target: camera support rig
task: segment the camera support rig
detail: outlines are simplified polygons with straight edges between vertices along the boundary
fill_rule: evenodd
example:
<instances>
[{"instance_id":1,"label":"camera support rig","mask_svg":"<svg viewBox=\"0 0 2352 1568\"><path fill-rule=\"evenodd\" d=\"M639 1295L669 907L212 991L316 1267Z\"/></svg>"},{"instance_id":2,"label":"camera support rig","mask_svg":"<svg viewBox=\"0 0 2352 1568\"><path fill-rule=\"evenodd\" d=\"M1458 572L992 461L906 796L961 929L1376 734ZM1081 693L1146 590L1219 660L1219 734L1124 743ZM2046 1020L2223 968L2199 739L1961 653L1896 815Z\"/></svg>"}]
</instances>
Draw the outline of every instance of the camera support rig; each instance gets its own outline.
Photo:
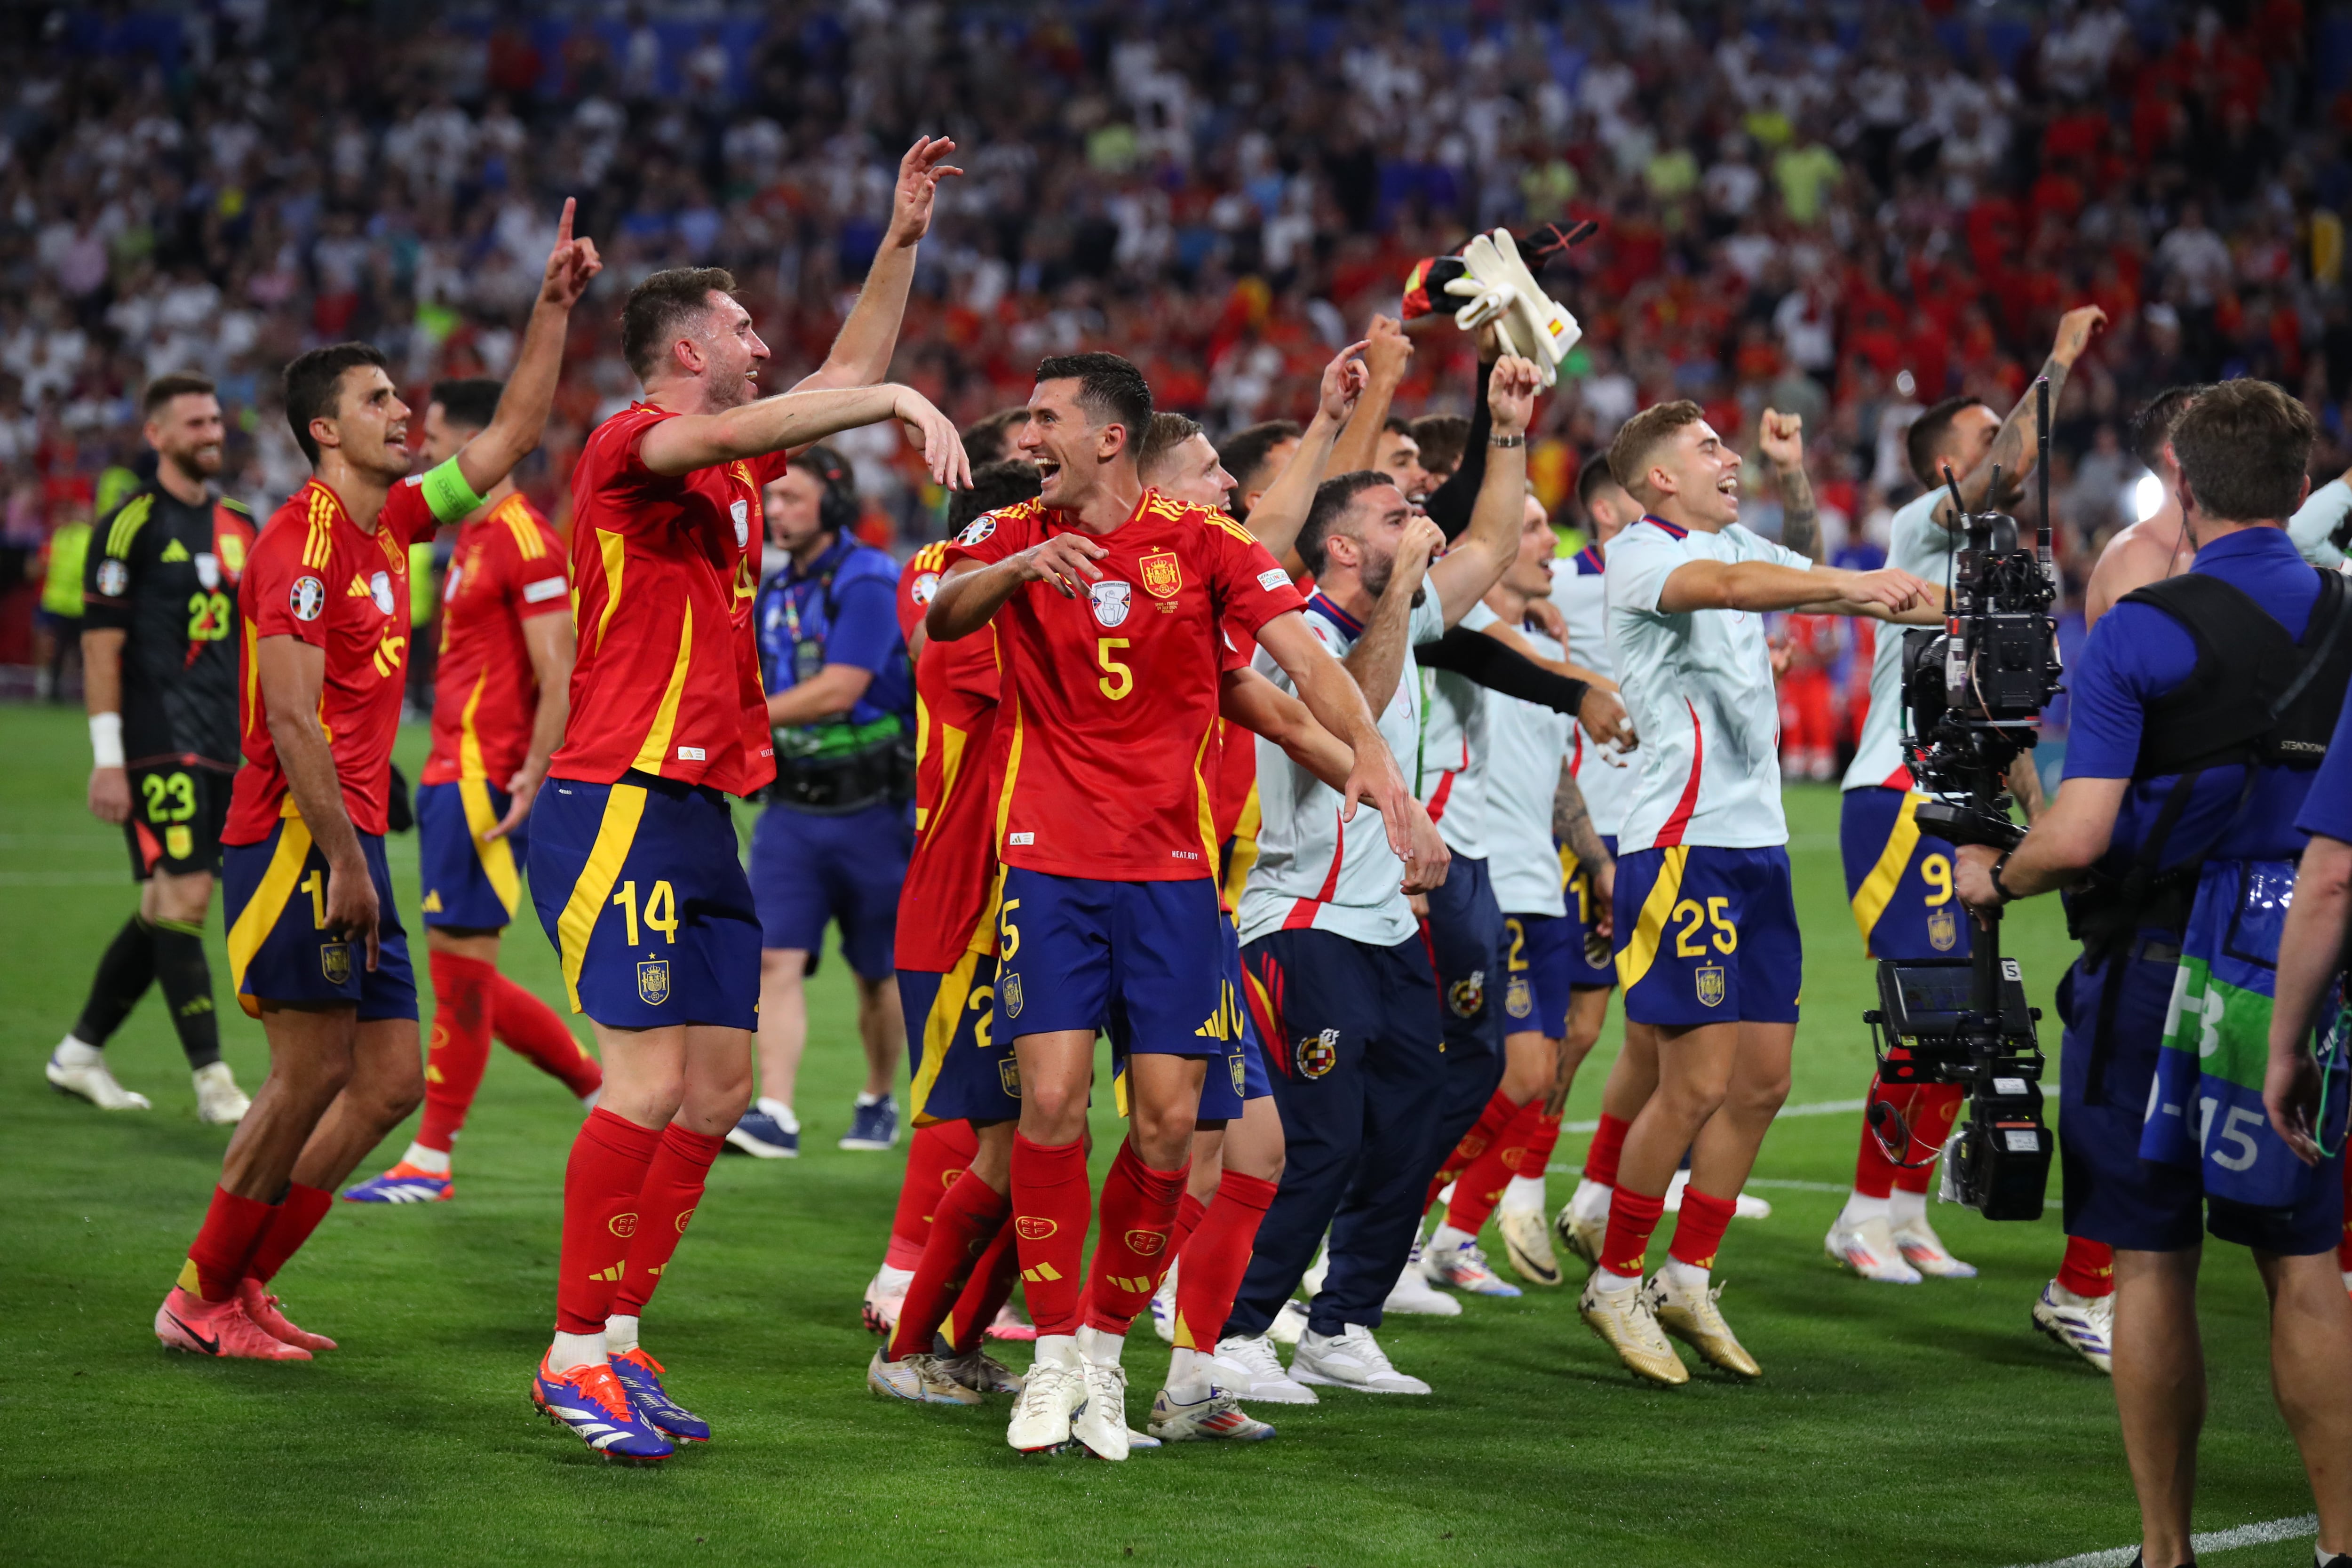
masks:
<instances>
[{"instance_id":1,"label":"camera support rig","mask_svg":"<svg viewBox=\"0 0 2352 1568\"><path fill-rule=\"evenodd\" d=\"M2016 521L2000 510L1968 512L1948 467L1945 475L1963 544L1954 558L1943 630L1918 628L1906 633L1903 661L1904 754L1917 789L1930 797L1914 812L1919 828L1953 843L2011 849L2024 836L2009 816L2008 771L2035 742L2039 712L2061 688L2052 605L2057 597L2049 510L2049 388L2037 382L2041 522L2034 544L2021 549ZM1865 1014L1885 1084L1961 1084L1969 1091L1970 1120L1954 1135L1941 1193L1997 1220L2041 1217L2053 1140L2042 1117L2043 1058L2018 962L2000 953L2000 913L1986 915L1967 959L1879 961L1879 1007ZM1872 1107L1872 1128L1901 1164L1912 1139L1898 1112ZM1989 504L2000 497L1998 468L1986 491ZM1895 1123L1900 1142L1878 1130L1882 1119Z\"/></svg>"}]
</instances>

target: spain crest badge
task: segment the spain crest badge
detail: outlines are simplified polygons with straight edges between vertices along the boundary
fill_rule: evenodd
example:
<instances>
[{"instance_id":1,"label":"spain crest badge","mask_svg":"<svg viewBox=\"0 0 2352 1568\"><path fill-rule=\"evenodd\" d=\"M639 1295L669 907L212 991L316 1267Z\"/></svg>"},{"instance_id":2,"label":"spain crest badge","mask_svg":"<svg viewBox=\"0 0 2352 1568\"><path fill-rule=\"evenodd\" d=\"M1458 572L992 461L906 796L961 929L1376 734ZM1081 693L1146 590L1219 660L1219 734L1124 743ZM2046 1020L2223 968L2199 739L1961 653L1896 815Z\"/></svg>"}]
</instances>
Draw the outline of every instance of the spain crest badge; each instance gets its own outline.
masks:
<instances>
[{"instance_id":1,"label":"spain crest badge","mask_svg":"<svg viewBox=\"0 0 2352 1568\"><path fill-rule=\"evenodd\" d=\"M1142 556L1138 563L1145 590L1155 597L1171 598L1176 595L1183 586L1180 558L1171 551Z\"/></svg>"}]
</instances>

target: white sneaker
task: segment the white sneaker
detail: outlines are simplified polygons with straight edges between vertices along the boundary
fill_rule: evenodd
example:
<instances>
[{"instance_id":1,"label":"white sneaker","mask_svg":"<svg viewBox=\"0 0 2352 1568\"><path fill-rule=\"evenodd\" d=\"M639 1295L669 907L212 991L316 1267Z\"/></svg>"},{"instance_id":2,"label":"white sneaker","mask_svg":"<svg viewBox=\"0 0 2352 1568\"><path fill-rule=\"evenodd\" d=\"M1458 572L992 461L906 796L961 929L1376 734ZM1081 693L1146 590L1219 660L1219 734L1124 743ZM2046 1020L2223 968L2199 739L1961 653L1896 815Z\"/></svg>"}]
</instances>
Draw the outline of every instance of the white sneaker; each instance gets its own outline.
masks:
<instances>
[{"instance_id":1,"label":"white sneaker","mask_svg":"<svg viewBox=\"0 0 2352 1568\"><path fill-rule=\"evenodd\" d=\"M1293 1363L1292 1375L1302 1384L1328 1385L1380 1394L1426 1394L1433 1391L1426 1382L1396 1372L1369 1330L1360 1324L1349 1324L1338 1335L1325 1336L1309 1331L1301 1340Z\"/></svg>"},{"instance_id":2,"label":"white sneaker","mask_svg":"<svg viewBox=\"0 0 2352 1568\"><path fill-rule=\"evenodd\" d=\"M1126 1459L1130 1448L1130 1430L1125 1419L1126 1374L1123 1366L1085 1359L1082 1367L1084 1403L1075 1411L1070 1435L1097 1458L1115 1461Z\"/></svg>"},{"instance_id":3,"label":"white sneaker","mask_svg":"<svg viewBox=\"0 0 2352 1568\"><path fill-rule=\"evenodd\" d=\"M2111 1352L2114 1296L2087 1298L2062 1287L2053 1279L2047 1285L2031 1311L2034 1326L2057 1342L2076 1352L2100 1372L2112 1375Z\"/></svg>"},{"instance_id":4,"label":"white sneaker","mask_svg":"<svg viewBox=\"0 0 2352 1568\"><path fill-rule=\"evenodd\" d=\"M1302 1278L1300 1289L1303 1297L1309 1300L1322 1289L1329 1268L1328 1237L1319 1247L1315 1258Z\"/></svg>"},{"instance_id":5,"label":"white sneaker","mask_svg":"<svg viewBox=\"0 0 2352 1568\"><path fill-rule=\"evenodd\" d=\"M44 1070L48 1082L59 1091L86 1100L102 1110L151 1110L149 1099L121 1087L110 1073L99 1048L85 1046L69 1034L48 1060ZM60 1061L61 1056L80 1059Z\"/></svg>"},{"instance_id":6,"label":"white sneaker","mask_svg":"<svg viewBox=\"0 0 2352 1568\"><path fill-rule=\"evenodd\" d=\"M1087 1383L1074 1343L1066 1342L1056 1347L1063 1354L1053 1359L1043 1353L1025 1376L1021 1394L1013 1406L1007 1431L1007 1443L1022 1452L1038 1452L1061 1447L1072 1438L1072 1415L1087 1401Z\"/></svg>"},{"instance_id":7,"label":"white sneaker","mask_svg":"<svg viewBox=\"0 0 2352 1568\"><path fill-rule=\"evenodd\" d=\"M1449 1247L1431 1247L1423 1251L1421 1272L1432 1284L1444 1285L1470 1293L1500 1298L1517 1298L1523 1294L1519 1288L1499 1278L1488 1264L1482 1249L1474 1241Z\"/></svg>"},{"instance_id":8,"label":"white sneaker","mask_svg":"<svg viewBox=\"0 0 2352 1568\"><path fill-rule=\"evenodd\" d=\"M1515 1271L1528 1283L1555 1288L1562 1283L1563 1276L1551 1246L1548 1228L1540 1210L1504 1207L1496 1212L1496 1223L1504 1241L1507 1256Z\"/></svg>"},{"instance_id":9,"label":"white sneaker","mask_svg":"<svg viewBox=\"0 0 2352 1568\"><path fill-rule=\"evenodd\" d=\"M1894 1238L1887 1217L1878 1215L1854 1225L1845 1224L1843 1213L1825 1237L1824 1247L1830 1257L1865 1279L1914 1286L1921 1281L1921 1273L1906 1260Z\"/></svg>"},{"instance_id":10,"label":"white sneaker","mask_svg":"<svg viewBox=\"0 0 2352 1568\"><path fill-rule=\"evenodd\" d=\"M1172 1343L1174 1338L1176 1283L1181 1260L1171 1264L1150 1303L1150 1315L1154 1331L1163 1342Z\"/></svg>"},{"instance_id":11,"label":"white sneaker","mask_svg":"<svg viewBox=\"0 0 2352 1568\"><path fill-rule=\"evenodd\" d=\"M1261 1441L1276 1436L1276 1428L1240 1409L1236 1394L1213 1384L1202 1398L1186 1403L1176 1402L1166 1388L1160 1389L1153 1400L1148 1428L1149 1435L1167 1442L1195 1440Z\"/></svg>"},{"instance_id":12,"label":"white sneaker","mask_svg":"<svg viewBox=\"0 0 2352 1568\"><path fill-rule=\"evenodd\" d=\"M1023 1391L1024 1379L980 1348L960 1355L942 1352L932 1358L940 1373L977 1394L1016 1394Z\"/></svg>"},{"instance_id":13,"label":"white sneaker","mask_svg":"<svg viewBox=\"0 0 2352 1568\"><path fill-rule=\"evenodd\" d=\"M1220 1385L1232 1388L1239 1397L1253 1402L1314 1405L1319 1401L1312 1389L1297 1381L1285 1370L1268 1335L1233 1336L1220 1342L1212 1359L1213 1373Z\"/></svg>"},{"instance_id":14,"label":"white sneaker","mask_svg":"<svg viewBox=\"0 0 2352 1568\"><path fill-rule=\"evenodd\" d=\"M896 1322L902 1311L912 1276L912 1270L893 1269L886 1264L879 1268L866 1289L861 1308L862 1321L869 1331L887 1338L894 1331Z\"/></svg>"},{"instance_id":15,"label":"white sneaker","mask_svg":"<svg viewBox=\"0 0 2352 1568\"><path fill-rule=\"evenodd\" d=\"M1904 1259L1922 1274L1947 1279L1970 1279L1978 1277L1978 1268L1952 1256L1923 1215L1893 1227L1892 1237Z\"/></svg>"},{"instance_id":16,"label":"white sneaker","mask_svg":"<svg viewBox=\"0 0 2352 1568\"><path fill-rule=\"evenodd\" d=\"M950 1376L934 1355L918 1353L896 1362L887 1359L887 1346L877 1349L868 1367L866 1381L876 1394L907 1402L973 1406L981 1403L981 1393Z\"/></svg>"},{"instance_id":17,"label":"white sneaker","mask_svg":"<svg viewBox=\"0 0 2352 1568\"><path fill-rule=\"evenodd\" d=\"M1463 1309L1458 1300L1434 1289L1423 1269L1422 1244L1416 1242L1402 1272L1383 1304L1383 1312L1436 1316L1459 1316Z\"/></svg>"},{"instance_id":18,"label":"white sneaker","mask_svg":"<svg viewBox=\"0 0 2352 1568\"><path fill-rule=\"evenodd\" d=\"M1307 1303L1297 1300L1292 1300L1286 1302L1267 1330L1266 1337L1277 1343L1295 1346L1305 1331L1309 1314Z\"/></svg>"},{"instance_id":19,"label":"white sneaker","mask_svg":"<svg viewBox=\"0 0 2352 1568\"><path fill-rule=\"evenodd\" d=\"M231 1068L225 1061L215 1061L194 1071L193 1078L200 1122L212 1125L233 1125L239 1121L250 1106L250 1100L236 1083Z\"/></svg>"}]
</instances>

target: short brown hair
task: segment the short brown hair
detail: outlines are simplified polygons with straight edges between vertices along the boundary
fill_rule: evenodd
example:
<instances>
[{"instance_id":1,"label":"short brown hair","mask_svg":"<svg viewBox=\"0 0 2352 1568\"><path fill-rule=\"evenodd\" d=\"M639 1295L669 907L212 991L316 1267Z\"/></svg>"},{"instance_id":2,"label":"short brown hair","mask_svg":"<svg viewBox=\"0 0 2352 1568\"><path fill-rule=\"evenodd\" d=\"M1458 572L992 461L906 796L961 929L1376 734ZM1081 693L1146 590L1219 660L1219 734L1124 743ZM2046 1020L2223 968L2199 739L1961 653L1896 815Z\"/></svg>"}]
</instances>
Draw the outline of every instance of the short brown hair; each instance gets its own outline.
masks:
<instances>
[{"instance_id":1,"label":"short brown hair","mask_svg":"<svg viewBox=\"0 0 2352 1568\"><path fill-rule=\"evenodd\" d=\"M145 389L142 400L142 418L152 418L158 411L175 398L184 395L217 396L215 383L207 377L193 372L166 374L152 381Z\"/></svg>"},{"instance_id":2,"label":"short brown hair","mask_svg":"<svg viewBox=\"0 0 2352 1568\"><path fill-rule=\"evenodd\" d=\"M366 342L350 342L310 350L289 363L283 373L282 399L289 423L307 462L315 469L320 459L320 449L309 428L313 419L339 416L341 378L352 369L367 366L388 370L388 362L381 351Z\"/></svg>"},{"instance_id":3,"label":"short brown hair","mask_svg":"<svg viewBox=\"0 0 2352 1568\"><path fill-rule=\"evenodd\" d=\"M1905 433L1906 458L1915 478L1924 487L1934 489L1942 484L1941 466L1937 460L1958 416L1970 407L1987 406L1982 399L1967 394L1944 398L1918 414Z\"/></svg>"},{"instance_id":4,"label":"short brown hair","mask_svg":"<svg viewBox=\"0 0 2352 1568\"><path fill-rule=\"evenodd\" d=\"M966 426L960 434L969 459L975 467L1019 458L1013 444L1015 429L1026 421L1029 413L1025 405L1018 405L990 414Z\"/></svg>"},{"instance_id":5,"label":"short brown hair","mask_svg":"<svg viewBox=\"0 0 2352 1568\"><path fill-rule=\"evenodd\" d=\"M1603 484L1622 489L1609 465L1606 452L1595 454L1585 460L1580 468L1577 485L1578 502L1589 521L1594 497Z\"/></svg>"},{"instance_id":6,"label":"short brown hair","mask_svg":"<svg viewBox=\"0 0 2352 1568\"><path fill-rule=\"evenodd\" d=\"M738 285L730 271L719 268L680 268L654 272L635 287L626 299L622 315L624 356L641 382L657 371L668 347L687 323L707 308L711 292L733 295Z\"/></svg>"},{"instance_id":7,"label":"short brown hair","mask_svg":"<svg viewBox=\"0 0 2352 1568\"><path fill-rule=\"evenodd\" d=\"M1363 469L1326 479L1318 486L1294 544L1311 574L1320 576L1328 567L1327 543L1338 522L1364 491L1381 486L1395 487L1394 476L1380 470Z\"/></svg>"},{"instance_id":8,"label":"short brown hair","mask_svg":"<svg viewBox=\"0 0 2352 1568\"><path fill-rule=\"evenodd\" d=\"M1244 497L1248 489L1267 488L1254 482L1263 476L1270 485L1273 477L1261 474L1274 450L1283 443L1298 440L1303 433L1298 424L1287 419L1275 419L1249 426L1227 437L1219 446L1220 458L1237 482L1231 503L1237 517L1245 514Z\"/></svg>"},{"instance_id":9,"label":"short brown hair","mask_svg":"<svg viewBox=\"0 0 2352 1568\"><path fill-rule=\"evenodd\" d=\"M2247 378L2221 383L2198 395L2172 428L2171 443L2184 485L2203 512L2218 521L2250 522L2285 519L2300 506L2317 426L2308 407L2272 383Z\"/></svg>"},{"instance_id":10,"label":"short brown hair","mask_svg":"<svg viewBox=\"0 0 2352 1568\"><path fill-rule=\"evenodd\" d=\"M1637 501L1644 500L1643 490L1635 487L1644 478L1651 455L1683 427L1703 421L1704 414L1698 403L1684 399L1658 404L1641 411L1622 424L1608 449L1607 463L1613 479Z\"/></svg>"},{"instance_id":11,"label":"short brown hair","mask_svg":"<svg viewBox=\"0 0 2352 1568\"><path fill-rule=\"evenodd\" d=\"M2163 449L2170 440L2175 427L2189 406L2208 388L2204 384L2183 384L2166 388L2151 396L2131 421L2127 437L2128 450L2150 472L2160 472Z\"/></svg>"},{"instance_id":12,"label":"short brown hair","mask_svg":"<svg viewBox=\"0 0 2352 1568\"><path fill-rule=\"evenodd\" d=\"M1194 437L1202 434L1202 426L1188 416L1165 411L1155 411L1150 416L1140 445L1138 469L1148 471L1168 459L1174 450Z\"/></svg>"},{"instance_id":13,"label":"short brown hair","mask_svg":"<svg viewBox=\"0 0 2352 1568\"><path fill-rule=\"evenodd\" d=\"M1424 415L1410 421L1408 431L1418 445L1420 465L1433 476L1449 475L1459 468L1466 451L1471 421L1460 414L1439 413Z\"/></svg>"}]
</instances>

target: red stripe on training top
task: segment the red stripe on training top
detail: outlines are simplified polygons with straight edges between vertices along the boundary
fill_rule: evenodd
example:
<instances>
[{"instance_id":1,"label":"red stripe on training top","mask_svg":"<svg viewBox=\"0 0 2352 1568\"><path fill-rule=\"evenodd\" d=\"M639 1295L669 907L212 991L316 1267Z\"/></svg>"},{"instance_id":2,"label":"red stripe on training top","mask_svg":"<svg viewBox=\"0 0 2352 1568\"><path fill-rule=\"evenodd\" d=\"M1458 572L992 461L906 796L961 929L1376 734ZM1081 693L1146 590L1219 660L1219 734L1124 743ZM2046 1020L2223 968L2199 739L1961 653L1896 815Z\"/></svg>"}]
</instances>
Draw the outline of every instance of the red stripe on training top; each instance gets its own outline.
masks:
<instances>
[{"instance_id":1,"label":"red stripe on training top","mask_svg":"<svg viewBox=\"0 0 2352 1568\"><path fill-rule=\"evenodd\" d=\"M1687 780L1675 807L1654 841L1654 847L1674 847L1682 844L1684 832L1694 812L1700 789L1704 749L1703 733L1695 708L1686 697L1685 703L1693 722L1694 756Z\"/></svg>"},{"instance_id":2,"label":"red stripe on training top","mask_svg":"<svg viewBox=\"0 0 2352 1568\"><path fill-rule=\"evenodd\" d=\"M1883 782L1881 787L1907 791L1911 789L1915 781L1906 764L1899 764Z\"/></svg>"},{"instance_id":3,"label":"red stripe on training top","mask_svg":"<svg viewBox=\"0 0 2352 1568\"><path fill-rule=\"evenodd\" d=\"M1334 855L1323 884L1315 898L1297 900L1281 929L1287 930L1308 929L1312 927L1317 908L1330 901L1335 894L1344 854L1345 820L1342 815L1335 810L1337 838Z\"/></svg>"},{"instance_id":4,"label":"red stripe on training top","mask_svg":"<svg viewBox=\"0 0 2352 1568\"><path fill-rule=\"evenodd\" d=\"M1442 820L1453 784L1457 774L1451 772L1442 773L1441 783L1427 804L1426 810L1432 823L1435 824Z\"/></svg>"}]
</instances>

